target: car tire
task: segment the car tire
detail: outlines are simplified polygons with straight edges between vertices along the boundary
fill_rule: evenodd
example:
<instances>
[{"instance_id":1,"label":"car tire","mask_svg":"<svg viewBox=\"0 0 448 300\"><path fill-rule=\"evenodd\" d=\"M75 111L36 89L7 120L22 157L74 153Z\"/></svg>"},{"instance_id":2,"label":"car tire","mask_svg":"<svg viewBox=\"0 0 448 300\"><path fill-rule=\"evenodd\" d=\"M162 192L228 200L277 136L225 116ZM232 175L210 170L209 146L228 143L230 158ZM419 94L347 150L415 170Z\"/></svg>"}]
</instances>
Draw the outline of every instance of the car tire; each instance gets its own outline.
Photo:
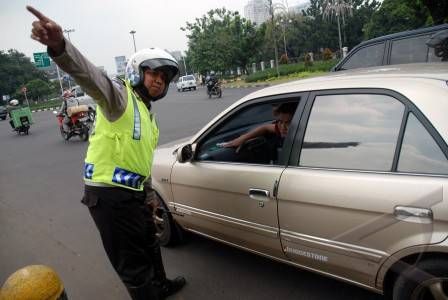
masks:
<instances>
[{"instance_id":1,"label":"car tire","mask_svg":"<svg viewBox=\"0 0 448 300\"><path fill-rule=\"evenodd\" d=\"M438 299L446 299L448 292L448 260L440 259L430 259L419 262L416 266L411 266L400 274L399 275L395 283L393 290L393 300L403 300ZM430 287L440 287L439 292L439 298L436 298L431 292Z\"/></svg>"},{"instance_id":2,"label":"car tire","mask_svg":"<svg viewBox=\"0 0 448 300\"><path fill-rule=\"evenodd\" d=\"M6 116L1 118L3 119L1 120L6 120Z\"/></svg>"},{"instance_id":3,"label":"car tire","mask_svg":"<svg viewBox=\"0 0 448 300\"><path fill-rule=\"evenodd\" d=\"M196 88L196 87L194 87L193 89L195 92Z\"/></svg>"},{"instance_id":4,"label":"car tire","mask_svg":"<svg viewBox=\"0 0 448 300\"><path fill-rule=\"evenodd\" d=\"M156 194L156 199L157 203L155 208L153 211L153 219L156 227L160 245L166 247L174 246L180 244L185 239L183 230L177 225L167 207L164 202L160 196Z\"/></svg>"}]
</instances>

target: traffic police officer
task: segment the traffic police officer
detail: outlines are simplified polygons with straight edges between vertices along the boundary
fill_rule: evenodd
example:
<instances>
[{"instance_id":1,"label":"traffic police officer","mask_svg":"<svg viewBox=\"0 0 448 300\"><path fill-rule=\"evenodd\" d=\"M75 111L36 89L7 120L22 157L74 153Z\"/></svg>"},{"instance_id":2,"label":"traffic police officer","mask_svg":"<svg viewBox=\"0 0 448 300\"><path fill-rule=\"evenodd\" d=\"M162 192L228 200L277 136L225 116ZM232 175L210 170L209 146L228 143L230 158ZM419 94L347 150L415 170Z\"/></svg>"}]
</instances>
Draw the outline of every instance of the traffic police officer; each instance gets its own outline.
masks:
<instances>
[{"instance_id":1,"label":"traffic police officer","mask_svg":"<svg viewBox=\"0 0 448 300\"><path fill-rule=\"evenodd\" d=\"M91 136L84 167L85 194L81 202L88 206L99 232L105 249L110 261L134 300L163 299L181 289L185 285L185 280L181 275L172 280L166 278L151 208L148 202L153 192L151 188L150 179L153 152L156 147L159 133L154 116L150 111L152 101L159 100L165 96L170 82L178 73L178 64L172 56L162 49L152 48L139 51L130 58L126 68L125 80L112 80L91 63L68 41L64 37L60 26L29 5L27 9L39 19L33 23L31 37L47 46L49 54L59 67L72 76L76 81L98 104L97 115L94 130Z\"/></svg>"}]
</instances>

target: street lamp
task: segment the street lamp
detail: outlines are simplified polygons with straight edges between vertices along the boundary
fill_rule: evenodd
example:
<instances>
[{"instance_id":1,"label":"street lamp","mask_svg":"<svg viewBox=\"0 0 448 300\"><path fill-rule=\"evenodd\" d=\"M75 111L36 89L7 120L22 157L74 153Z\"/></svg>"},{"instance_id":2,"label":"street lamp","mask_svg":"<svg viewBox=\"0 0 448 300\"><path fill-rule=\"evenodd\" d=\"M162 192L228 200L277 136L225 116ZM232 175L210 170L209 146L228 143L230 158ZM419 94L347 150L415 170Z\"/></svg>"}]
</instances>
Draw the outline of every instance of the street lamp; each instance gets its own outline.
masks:
<instances>
[{"instance_id":1,"label":"street lamp","mask_svg":"<svg viewBox=\"0 0 448 300\"><path fill-rule=\"evenodd\" d=\"M71 44L70 33L75 31L75 29L64 29L63 32L66 33L68 38ZM68 78L68 85L70 90L71 90L70 75ZM59 70L56 71L58 71L59 81L60 79ZM60 81L61 86L62 88L62 84Z\"/></svg>"},{"instance_id":2,"label":"street lamp","mask_svg":"<svg viewBox=\"0 0 448 300\"><path fill-rule=\"evenodd\" d=\"M68 38L71 43L70 37L70 33L76 31L73 29L64 29L63 32L66 33L67 33Z\"/></svg>"},{"instance_id":3,"label":"street lamp","mask_svg":"<svg viewBox=\"0 0 448 300\"><path fill-rule=\"evenodd\" d=\"M136 31L135 30L131 30L129 33L131 34L133 38L134 48L134 54L136 51L136 44L134 34L135 36Z\"/></svg>"},{"instance_id":4,"label":"street lamp","mask_svg":"<svg viewBox=\"0 0 448 300\"><path fill-rule=\"evenodd\" d=\"M271 33L274 44L274 48L275 62L277 77L280 77L278 62L278 56L277 43L274 30L274 8L272 2L272 0L269 0L269 11L271 19Z\"/></svg>"},{"instance_id":5,"label":"street lamp","mask_svg":"<svg viewBox=\"0 0 448 300\"><path fill-rule=\"evenodd\" d=\"M273 9L276 10L281 10L281 12L283 16L280 17L280 22L277 23L277 25L282 25L283 37L284 49L284 53L287 57L286 37L286 25L287 21L289 23L293 22L287 17L288 11L288 7L281 3L277 3L273 5Z\"/></svg>"}]
</instances>

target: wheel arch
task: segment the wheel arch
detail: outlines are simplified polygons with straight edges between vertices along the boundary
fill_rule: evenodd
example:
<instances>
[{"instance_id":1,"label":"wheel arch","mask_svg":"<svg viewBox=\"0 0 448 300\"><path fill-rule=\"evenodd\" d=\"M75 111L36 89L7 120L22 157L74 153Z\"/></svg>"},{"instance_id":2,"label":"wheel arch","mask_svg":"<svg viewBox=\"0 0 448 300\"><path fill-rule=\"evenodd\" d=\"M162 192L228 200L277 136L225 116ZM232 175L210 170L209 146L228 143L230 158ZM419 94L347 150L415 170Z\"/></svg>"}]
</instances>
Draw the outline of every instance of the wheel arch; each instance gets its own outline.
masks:
<instances>
[{"instance_id":1,"label":"wheel arch","mask_svg":"<svg viewBox=\"0 0 448 300\"><path fill-rule=\"evenodd\" d=\"M398 252L387 258L380 268L376 280L376 286L380 291L381 289L388 300L387 296L391 296L392 289L400 273L410 266L415 264L419 261L433 259L448 259L448 252L446 248L446 239L442 244L423 246L411 247L399 252Z\"/></svg>"}]
</instances>

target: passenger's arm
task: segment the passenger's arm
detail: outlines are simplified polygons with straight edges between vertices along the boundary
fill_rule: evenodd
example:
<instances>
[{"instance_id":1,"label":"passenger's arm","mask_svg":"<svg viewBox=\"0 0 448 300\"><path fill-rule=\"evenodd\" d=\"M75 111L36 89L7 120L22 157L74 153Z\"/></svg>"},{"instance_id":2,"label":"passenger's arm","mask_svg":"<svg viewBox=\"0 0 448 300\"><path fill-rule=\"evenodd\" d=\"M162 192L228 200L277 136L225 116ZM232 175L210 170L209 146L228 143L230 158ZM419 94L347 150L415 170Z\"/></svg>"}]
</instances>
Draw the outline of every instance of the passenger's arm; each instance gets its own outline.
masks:
<instances>
[{"instance_id":1,"label":"passenger's arm","mask_svg":"<svg viewBox=\"0 0 448 300\"><path fill-rule=\"evenodd\" d=\"M275 124L267 124L256 128L250 131L231 141L222 144L222 147L238 147L248 140L271 133L275 133Z\"/></svg>"}]
</instances>

